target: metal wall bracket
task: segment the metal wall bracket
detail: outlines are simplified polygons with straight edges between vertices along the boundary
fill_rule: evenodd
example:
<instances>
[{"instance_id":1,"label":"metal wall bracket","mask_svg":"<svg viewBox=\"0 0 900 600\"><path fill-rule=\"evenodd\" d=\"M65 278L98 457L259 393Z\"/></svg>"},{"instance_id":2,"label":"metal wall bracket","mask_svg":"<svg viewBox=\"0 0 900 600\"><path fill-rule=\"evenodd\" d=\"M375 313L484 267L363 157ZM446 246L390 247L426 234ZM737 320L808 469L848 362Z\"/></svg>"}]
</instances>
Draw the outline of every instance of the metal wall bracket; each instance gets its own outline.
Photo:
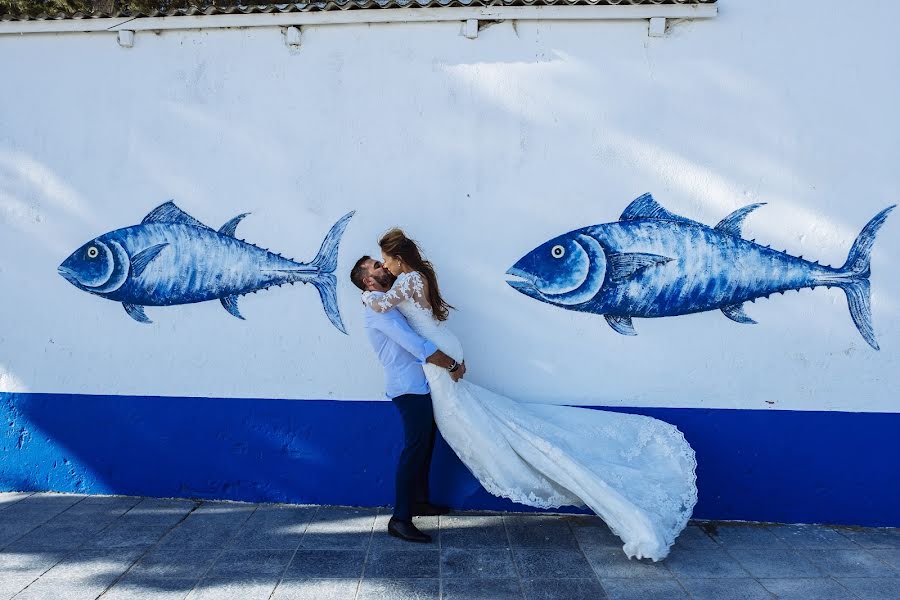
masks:
<instances>
[{"instance_id":1,"label":"metal wall bracket","mask_svg":"<svg viewBox=\"0 0 900 600\"><path fill-rule=\"evenodd\" d=\"M478 19L467 19L463 24L463 34L466 38L471 39L476 39L478 36Z\"/></svg>"},{"instance_id":2,"label":"metal wall bracket","mask_svg":"<svg viewBox=\"0 0 900 600\"><path fill-rule=\"evenodd\" d=\"M285 31L285 44L290 48L298 48L301 44L301 31L299 27L295 26L288 26Z\"/></svg>"},{"instance_id":3,"label":"metal wall bracket","mask_svg":"<svg viewBox=\"0 0 900 600\"><path fill-rule=\"evenodd\" d=\"M117 34L118 34L117 40L119 45L124 48L129 48L133 47L134 43L134 38L135 32L131 30L118 30Z\"/></svg>"},{"instance_id":4,"label":"metal wall bracket","mask_svg":"<svg viewBox=\"0 0 900 600\"><path fill-rule=\"evenodd\" d=\"M649 19L649 26L648 35L651 37L662 37L665 35L666 27L666 18L662 17L655 17Z\"/></svg>"}]
</instances>

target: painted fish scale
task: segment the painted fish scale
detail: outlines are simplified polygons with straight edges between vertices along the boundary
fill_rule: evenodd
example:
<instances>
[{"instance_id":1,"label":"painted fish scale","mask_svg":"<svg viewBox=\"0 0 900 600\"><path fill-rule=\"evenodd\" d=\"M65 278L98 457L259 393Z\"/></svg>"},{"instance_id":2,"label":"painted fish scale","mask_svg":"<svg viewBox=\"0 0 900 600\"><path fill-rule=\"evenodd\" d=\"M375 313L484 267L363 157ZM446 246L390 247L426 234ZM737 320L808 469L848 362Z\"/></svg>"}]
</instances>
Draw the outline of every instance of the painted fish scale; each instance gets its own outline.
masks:
<instances>
[{"instance_id":1,"label":"painted fish scale","mask_svg":"<svg viewBox=\"0 0 900 600\"><path fill-rule=\"evenodd\" d=\"M281 258L270 252L212 230L179 224L163 225L152 223L118 230L108 235L120 242L132 256L144 249L159 244L168 244L140 276L131 278L111 299L135 304L162 306L205 301L236 294L242 294L269 286L288 282L293 276L284 271L288 269L301 269L303 265ZM183 276L173 277L173 272Z\"/></svg>"},{"instance_id":2,"label":"painted fish scale","mask_svg":"<svg viewBox=\"0 0 900 600\"><path fill-rule=\"evenodd\" d=\"M585 229L613 253L647 253L672 258L670 262L646 269L624 282L606 284L585 311L644 317L674 316L715 309L755 299L775 292L821 285L819 275L833 270L702 225L654 220L636 220L597 226Z\"/></svg>"}]
</instances>

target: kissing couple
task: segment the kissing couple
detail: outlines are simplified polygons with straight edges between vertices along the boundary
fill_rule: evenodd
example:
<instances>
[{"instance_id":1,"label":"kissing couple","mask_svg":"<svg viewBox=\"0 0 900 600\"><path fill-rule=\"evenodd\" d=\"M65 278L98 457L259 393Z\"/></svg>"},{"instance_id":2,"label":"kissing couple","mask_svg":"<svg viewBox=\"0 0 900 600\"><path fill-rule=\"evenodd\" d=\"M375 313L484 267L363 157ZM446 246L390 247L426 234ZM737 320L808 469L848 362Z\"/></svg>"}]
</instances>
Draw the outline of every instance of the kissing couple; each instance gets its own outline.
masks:
<instances>
[{"instance_id":1,"label":"kissing couple","mask_svg":"<svg viewBox=\"0 0 900 600\"><path fill-rule=\"evenodd\" d=\"M414 542L430 542L430 537L415 527L412 516L444 514L448 509L428 503L428 476L436 429L487 492L528 506L549 509L565 506L586 506L596 513L622 541L627 557L662 559L687 524L697 500L695 453L679 430L668 423L645 416L560 405L566 398L553 398L554 404L524 403L498 394L464 379L466 369L461 342L445 324L452 307L442 298L434 266L424 258L418 244L399 229L391 229L380 239L381 261L363 255L352 268L351 281L362 290L367 334L385 370L386 392L402 416L405 441L397 469L395 510L387 528L390 534ZM584 368L596 368L587 361Z\"/></svg>"}]
</instances>

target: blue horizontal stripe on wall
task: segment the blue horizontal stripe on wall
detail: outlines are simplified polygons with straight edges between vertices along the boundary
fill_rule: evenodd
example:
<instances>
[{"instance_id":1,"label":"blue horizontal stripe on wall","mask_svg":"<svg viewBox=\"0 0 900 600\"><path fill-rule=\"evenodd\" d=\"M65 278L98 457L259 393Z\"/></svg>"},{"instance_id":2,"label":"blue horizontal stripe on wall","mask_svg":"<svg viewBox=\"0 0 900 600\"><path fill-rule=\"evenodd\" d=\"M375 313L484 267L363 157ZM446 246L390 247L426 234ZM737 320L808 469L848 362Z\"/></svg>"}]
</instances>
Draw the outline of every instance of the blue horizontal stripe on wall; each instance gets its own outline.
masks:
<instances>
[{"instance_id":1,"label":"blue horizontal stripe on wall","mask_svg":"<svg viewBox=\"0 0 900 600\"><path fill-rule=\"evenodd\" d=\"M376 401L283 400L0 393L5 427L0 443L0 490L67 492L226 499L244 501L387 506L393 502L393 475L402 437L400 419L391 403ZM678 425L697 452L700 499L694 514L695 518L900 526L900 414L663 408L615 408L611 410L644 414ZM486 493L445 444L439 440L432 467L433 500L461 509L530 510Z\"/></svg>"}]
</instances>

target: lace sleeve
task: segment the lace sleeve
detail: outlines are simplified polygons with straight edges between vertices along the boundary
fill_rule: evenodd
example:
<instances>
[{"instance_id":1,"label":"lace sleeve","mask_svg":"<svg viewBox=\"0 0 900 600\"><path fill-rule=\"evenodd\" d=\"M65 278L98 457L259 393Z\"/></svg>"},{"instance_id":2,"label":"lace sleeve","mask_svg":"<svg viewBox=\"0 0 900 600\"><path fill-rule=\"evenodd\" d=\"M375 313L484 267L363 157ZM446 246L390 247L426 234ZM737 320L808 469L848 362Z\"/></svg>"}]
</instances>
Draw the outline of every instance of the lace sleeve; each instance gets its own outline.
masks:
<instances>
[{"instance_id":1,"label":"lace sleeve","mask_svg":"<svg viewBox=\"0 0 900 600\"><path fill-rule=\"evenodd\" d=\"M394 308L405 300L409 300L421 307L430 307L425 295L424 280L419 273L414 271L410 273L402 273L396 280L390 290L383 294L363 294L363 301L368 307L377 312L384 313Z\"/></svg>"}]
</instances>

